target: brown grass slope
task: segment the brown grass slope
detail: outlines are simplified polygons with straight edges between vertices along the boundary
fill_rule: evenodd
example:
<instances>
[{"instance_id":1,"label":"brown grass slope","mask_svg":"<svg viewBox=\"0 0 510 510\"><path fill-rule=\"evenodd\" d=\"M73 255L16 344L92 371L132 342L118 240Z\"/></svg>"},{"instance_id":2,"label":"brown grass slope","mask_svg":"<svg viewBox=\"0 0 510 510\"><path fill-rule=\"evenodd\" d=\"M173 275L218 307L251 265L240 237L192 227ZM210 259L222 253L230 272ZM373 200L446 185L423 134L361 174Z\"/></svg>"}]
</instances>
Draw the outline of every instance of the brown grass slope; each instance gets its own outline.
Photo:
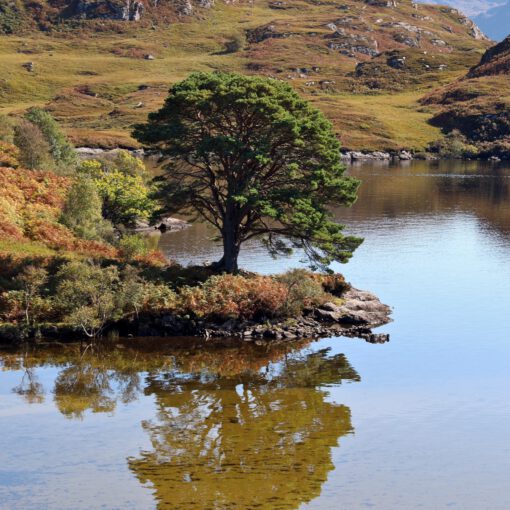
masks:
<instances>
[{"instance_id":1,"label":"brown grass slope","mask_svg":"<svg viewBox=\"0 0 510 510\"><path fill-rule=\"evenodd\" d=\"M22 3L23 21L13 34L0 36L0 106L4 113L18 114L32 104L45 105L63 124L77 145L135 147L136 143L130 136L130 127L162 104L169 85L195 71L230 70L245 73L257 73L288 81L302 94L313 101L335 124L346 149L397 149L403 147L421 149L439 136L439 130L429 124L430 111L419 106L418 99L427 91L449 83L463 75L477 63L489 44L471 22L454 9L435 5L414 4L410 1L348 0L319 2L314 0L274 1L263 0L211 3L206 0L163 0L159 2L100 0L93 2L58 0Z\"/></svg>"},{"instance_id":2,"label":"brown grass slope","mask_svg":"<svg viewBox=\"0 0 510 510\"><path fill-rule=\"evenodd\" d=\"M510 36L502 42L489 49L484 55L479 63L471 69L464 77L453 83L426 96L422 102L435 108L435 114L431 122L447 133L457 129L471 142L475 143L484 153L507 157L510 153Z\"/></svg>"}]
</instances>

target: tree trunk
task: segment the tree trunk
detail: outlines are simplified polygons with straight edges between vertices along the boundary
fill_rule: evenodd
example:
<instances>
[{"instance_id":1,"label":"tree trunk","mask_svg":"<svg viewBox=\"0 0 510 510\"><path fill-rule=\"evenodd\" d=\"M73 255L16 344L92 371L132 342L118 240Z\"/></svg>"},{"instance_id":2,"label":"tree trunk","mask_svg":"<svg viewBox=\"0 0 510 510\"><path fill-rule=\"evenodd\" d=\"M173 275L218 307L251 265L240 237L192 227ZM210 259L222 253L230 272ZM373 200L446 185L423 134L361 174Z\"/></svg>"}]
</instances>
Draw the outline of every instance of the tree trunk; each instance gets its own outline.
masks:
<instances>
[{"instance_id":1,"label":"tree trunk","mask_svg":"<svg viewBox=\"0 0 510 510\"><path fill-rule=\"evenodd\" d=\"M219 264L221 269L228 273L236 273L238 270L238 258L240 250L240 246L233 240L226 236L223 241L224 247L224 253L222 258Z\"/></svg>"},{"instance_id":2,"label":"tree trunk","mask_svg":"<svg viewBox=\"0 0 510 510\"><path fill-rule=\"evenodd\" d=\"M233 224L233 221L226 221L222 232L224 249L223 256L217 264L219 269L228 273L236 273L238 270L238 258L240 250L239 231L239 225Z\"/></svg>"}]
</instances>

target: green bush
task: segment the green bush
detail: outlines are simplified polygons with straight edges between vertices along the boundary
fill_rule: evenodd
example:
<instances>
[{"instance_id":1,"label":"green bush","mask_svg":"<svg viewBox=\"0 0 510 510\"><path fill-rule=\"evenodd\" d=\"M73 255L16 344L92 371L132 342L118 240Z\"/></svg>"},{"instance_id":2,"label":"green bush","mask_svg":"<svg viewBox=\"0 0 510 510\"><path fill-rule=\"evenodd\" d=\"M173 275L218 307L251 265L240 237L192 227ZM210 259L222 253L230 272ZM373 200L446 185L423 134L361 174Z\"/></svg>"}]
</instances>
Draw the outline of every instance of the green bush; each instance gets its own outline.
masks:
<instances>
[{"instance_id":1,"label":"green bush","mask_svg":"<svg viewBox=\"0 0 510 510\"><path fill-rule=\"evenodd\" d=\"M132 176L138 176L145 180L147 180L150 176L144 164L143 160L133 155L129 152L125 150L118 150L112 155L107 155L99 159L103 171L107 173L112 171L117 170L124 174Z\"/></svg>"},{"instance_id":2,"label":"green bush","mask_svg":"<svg viewBox=\"0 0 510 510\"><path fill-rule=\"evenodd\" d=\"M11 143L13 142L14 130L14 122L11 118L6 115L0 115L0 141Z\"/></svg>"},{"instance_id":3,"label":"green bush","mask_svg":"<svg viewBox=\"0 0 510 510\"><path fill-rule=\"evenodd\" d=\"M49 150L54 163L59 170L64 173L71 173L75 168L77 161L76 153L73 146L67 139L60 127L53 117L47 112L40 108L34 107L29 109L25 115L25 119L37 126L40 130L49 146Z\"/></svg>"},{"instance_id":4,"label":"green bush","mask_svg":"<svg viewBox=\"0 0 510 510\"><path fill-rule=\"evenodd\" d=\"M96 186L92 179L84 177L79 177L73 184L69 190L60 221L74 232L79 238L90 240L104 240L112 243L114 234L112 224L102 218L102 201L100 197Z\"/></svg>"},{"instance_id":5,"label":"green bush","mask_svg":"<svg viewBox=\"0 0 510 510\"><path fill-rule=\"evenodd\" d=\"M121 318L123 310L119 303L121 284L119 272L117 266L109 266L105 268L95 264L78 261L73 261L65 264L61 267L56 276L57 283L56 290L56 303L62 314L62 319L66 324L82 331L90 338L100 336L109 322Z\"/></svg>"},{"instance_id":6,"label":"green bush","mask_svg":"<svg viewBox=\"0 0 510 510\"><path fill-rule=\"evenodd\" d=\"M133 167L129 166L128 170L105 165L100 160L88 160L81 163L78 169L79 173L93 179L103 202L103 216L115 225L134 226L138 219L148 220L155 209L155 203L151 200L148 189L141 175L130 173Z\"/></svg>"},{"instance_id":7,"label":"green bush","mask_svg":"<svg viewBox=\"0 0 510 510\"><path fill-rule=\"evenodd\" d=\"M145 237L139 234L126 234L122 236L119 242L119 249L121 253L122 258L127 261L131 261L139 257L146 255L149 251Z\"/></svg>"},{"instance_id":8,"label":"green bush","mask_svg":"<svg viewBox=\"0 0 510 510\"><path fill-rule=\"evenodd\" d=\"M429 150L444 159L470 159L478 156L479 151L477 147L469 143L465 136L457 130L453 130L441 139L434 142L430 145Z\"/></svg>"},{"instance_id":9,"label":"green bush","mask_svg":"<svg viewBox=\"0 0 510 510\"><path fill-rule=\"evenodd\" d=\"M318 305L326 301L327 295L320 281L315 280L311 273L303 269L295 269L277 277L277 280L285 285L288 290L288 295L283 310L284 314L288 316L297 316L306 308Z\"/></svg>"}]
</instances>

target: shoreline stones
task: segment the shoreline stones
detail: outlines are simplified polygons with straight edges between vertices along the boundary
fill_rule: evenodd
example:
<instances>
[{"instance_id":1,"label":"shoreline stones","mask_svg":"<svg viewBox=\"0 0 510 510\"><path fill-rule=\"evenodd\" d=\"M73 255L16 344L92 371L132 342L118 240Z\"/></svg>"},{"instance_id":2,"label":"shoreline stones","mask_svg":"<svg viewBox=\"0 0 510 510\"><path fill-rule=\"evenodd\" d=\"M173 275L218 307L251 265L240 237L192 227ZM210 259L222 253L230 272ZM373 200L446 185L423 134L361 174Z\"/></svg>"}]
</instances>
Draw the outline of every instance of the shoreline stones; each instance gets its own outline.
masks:
<instances>
[{"instance_id":1,"label":"shoreline stones","mask_svg":"<svg viewBox=\"0 0 510 510\"><path fill-rule=\"evenodd\" d=\"M391 308L383 303L372 293L352 288L346 291L338 303L328 302L318 307L305 310L301 316L293 318L273 319L263 318L256 320L231 319L226 321L217 322L168 313L156 314L142 313L135 318L122 320L110 325L105 333L111 332L121 337L135 337L194 338L213 343L227 340L234 343L253 342L259 344L267 342L290 342L300 339L317 339L331 337L361 338L370 343L384 343L389 341L389 335L384 333L374 333L372 329L391 322ZM53 325L38 331L30 342L55 341L66 343L78 340L83 336L78 332L68 327L58 327ZM24 342L14 331L4 331L0 336L0 344L15 345Z\"/></svg>"},{"instance_id":2,"label":"shoreline stones","mask_svg":"<svg viewBox=\"0 0 510 510\"><path fill-rule=\"evenodd\" d=\"M137 232L146 232L156 230L158 230L163 233L166 232L171 232L180 231L190 227L192 225L184 220L172 217L161 218L155 225L150 225L148 221L138 220L133 230Z\"/></svg>"},{"instance_id":3,"label":"shoreline stones","mask_svg":"<svg viewBox=\"0 0 510 510\"><path fill-rule=\"evenodd\" d=\"M150 154L149 152L143 149L129 149L121 147L113 148L113 149L97 147L77 147L74 149L80 159L89 159L102 156L112 156L116 155L120 151L125 151L136 157L143 158Z\"/></svg>"},{"instance_id":4,"label":"shoreline stones","mask_svg":"<svg viewBox=\"0 0 510 510\"><path fill-rule=\"evenodd\" d=\"M136 331L129 332L134 336L188 336L201 337L211 341L220 338L236 338L244 342L272 341L277 340L289 341L305 338L322 338L330 336L340 336L363 339L372 343L383 343L389 341L389 334L373 333L372 329L391 322L391 308L383 303L372 293L351 288L343 295L341 305L330 302L313 309L306 310L301 317L259 321L229 320L219 323L210 321L198 320L167 314L157 317L140 317Z\"/></svg>"},{"instance_id":5,"label":"shoreline stones","mask_svg":"<svg viewBox=\"0 0 510 510\"><path fill-rule=\"evenodd\" d=\"M384 161L409 161L415 159L413 153L407 150L402 150L397 152L374 151L370 152L358 151L352 151L342 152L341 155L342 160L355 162L360 161L367 161L371 160ZM432 154L430 159L433 159Z\"/></svg>"}]
</instances>

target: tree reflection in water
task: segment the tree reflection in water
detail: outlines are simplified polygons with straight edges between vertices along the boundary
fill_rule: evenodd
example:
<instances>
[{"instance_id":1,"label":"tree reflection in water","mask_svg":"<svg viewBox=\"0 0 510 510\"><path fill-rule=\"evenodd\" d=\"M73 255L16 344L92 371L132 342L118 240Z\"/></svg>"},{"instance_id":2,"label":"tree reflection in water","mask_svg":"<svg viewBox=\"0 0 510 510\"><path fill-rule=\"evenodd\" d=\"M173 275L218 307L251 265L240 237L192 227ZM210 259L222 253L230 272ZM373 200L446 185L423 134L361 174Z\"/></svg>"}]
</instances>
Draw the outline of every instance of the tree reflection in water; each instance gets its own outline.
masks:
<instances>
[{"instance_id":1,"label":"tree reflection in water","mask_svg":"<svg viewBox=\"0 0 510 510\"><path fill-rule=\"evenodd\" d=\"M154 448L129 461L130 467L142 483L150 483L154 488L159 508L199 509L252 508L291 509L318 496L332 466L331 448L337 445L339 437L353 432L349 407L327 402L328 392L318 386L339 383L343 380L358 381L359 377L343 355L329 356L327 349L316 353L290 354L277 364L271 364L256 374L241 374L229 377L215 376L207 372L181 378L164 375L148 376L146 394L155 395L158 408L157 420L143 422Z\"/></svg>"},{"instance_id":2,"label":"tree reflection in water","mask_svg":"<svg viewBox=\"0 0 510 510\"><path fill-rule=\"evenodd\" d=\"M84 352L77 347L37 350L18 355L1 356L3 366L25 370L30 369L30 381L35 381L35 369L40 366L60 367L53 389L55 404L62 414L69 418L83 418L86 412L113 412L119 402L128 403L143 394L155 398L157 409L156 416L141 423L151 438L152 449L128 460L129 467L142 483L152 486L159 508L192 509L256 508L291 509L318 496L329 472L333 469L331 450L342 436L353 432L349 408L328 401L328 386L361 379L343 354L331 355L329 349L319 350L307 341L293 344L252 345L209 349L188 339L176 349L174 340L171 344L133 342L112 348L98 347Z\"/></svg>"}]
</instances>

